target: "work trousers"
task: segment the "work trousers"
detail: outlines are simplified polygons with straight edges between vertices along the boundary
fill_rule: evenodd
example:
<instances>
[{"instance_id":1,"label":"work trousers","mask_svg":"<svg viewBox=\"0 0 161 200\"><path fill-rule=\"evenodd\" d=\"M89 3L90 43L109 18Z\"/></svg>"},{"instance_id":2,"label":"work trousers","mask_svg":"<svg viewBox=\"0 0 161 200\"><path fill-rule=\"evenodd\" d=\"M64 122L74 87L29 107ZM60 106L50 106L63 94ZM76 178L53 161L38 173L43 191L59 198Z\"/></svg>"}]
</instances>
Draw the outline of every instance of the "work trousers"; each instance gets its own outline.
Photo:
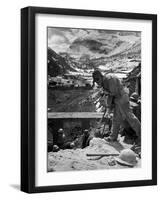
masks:
<instances>
[{"instance_id":1,"label":"work trousers","mask_svg":"<svg viewBox=\"0 0 161 200\"><path fill-rule=\"evenodd\" d=\"M137 117L134 115L130 107L129 101L129 97L128 94L124 94L120 97L119 98L115 98L115 104L113 116L113 120L111 132L111 138L115 140L116 139L117 139L120 128L120 126L124 127L124 121L126 120L130 126L135 132L138 137L140 138L141 130L141 124Z\"/></svg>"}]
</instances>

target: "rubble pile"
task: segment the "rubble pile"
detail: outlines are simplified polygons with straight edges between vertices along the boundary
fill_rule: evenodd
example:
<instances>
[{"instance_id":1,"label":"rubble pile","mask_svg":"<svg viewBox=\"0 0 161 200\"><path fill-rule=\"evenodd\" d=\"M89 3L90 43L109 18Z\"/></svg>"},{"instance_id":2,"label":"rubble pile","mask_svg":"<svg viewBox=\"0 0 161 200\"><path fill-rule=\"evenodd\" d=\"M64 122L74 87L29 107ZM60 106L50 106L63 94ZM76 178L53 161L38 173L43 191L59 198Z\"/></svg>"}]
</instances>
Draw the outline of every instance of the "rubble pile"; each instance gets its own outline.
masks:
<instances>
[{"instance_id":1,"label":"rubble pile","mask_svg":"<svg viewBox=\"0 0 161 200\"><path fill-rule=\"evenodd\" d=\"M128 168L128 166L123 166L117 163L115 159L115 156L87 156L87 154L115 154L119 154L121 150L125 148L129 148L131 146L126 145L121 142L116 142L111 144L107 143L104 139L98 138L93 138L90 142L89 146L83 149L69 149L61 150L57 152L49 152L48 155L48 172L59 171L87 170L106 169L111 169ZM140 167L141 164L140 159L135 167Z\"/></svg>"}]
</instances>

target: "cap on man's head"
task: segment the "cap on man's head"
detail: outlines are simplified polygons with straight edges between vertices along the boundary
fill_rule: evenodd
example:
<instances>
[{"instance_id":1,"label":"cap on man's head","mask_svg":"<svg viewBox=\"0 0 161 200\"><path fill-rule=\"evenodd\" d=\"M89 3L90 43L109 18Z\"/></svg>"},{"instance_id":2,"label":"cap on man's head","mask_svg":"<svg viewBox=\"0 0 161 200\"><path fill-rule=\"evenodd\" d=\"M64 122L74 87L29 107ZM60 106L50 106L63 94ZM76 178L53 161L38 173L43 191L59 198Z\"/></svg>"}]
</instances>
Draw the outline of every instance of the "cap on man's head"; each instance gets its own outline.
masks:
<instances>
[{"instance_id":1,"label":"cap on man's head","mask_svg":"<svg viewBox=\"0 0 161 200\"><path fill-rule=\"evenodd\" d=\"M88 133L88 129L86 129L85 128L84 133Z\"/></svg>"}]
</instances>

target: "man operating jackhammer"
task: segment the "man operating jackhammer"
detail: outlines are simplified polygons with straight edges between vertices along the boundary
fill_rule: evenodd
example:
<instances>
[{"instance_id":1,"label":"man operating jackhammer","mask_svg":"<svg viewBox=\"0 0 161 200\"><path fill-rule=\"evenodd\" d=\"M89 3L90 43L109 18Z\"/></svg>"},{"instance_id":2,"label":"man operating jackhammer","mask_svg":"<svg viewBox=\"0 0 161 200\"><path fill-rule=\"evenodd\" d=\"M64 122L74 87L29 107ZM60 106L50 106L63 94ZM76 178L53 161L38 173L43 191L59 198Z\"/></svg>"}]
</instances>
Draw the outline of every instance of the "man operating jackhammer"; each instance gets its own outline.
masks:
<instances>
[{"instance_id":1,"label":"man operating jackhammer","mask_svg":"<svg viewBox=\"0 0 161 200\"><path fill-rule=\"evenodd\" d=\"M112 124L111 133L109 137L107 139L108 142L117 141L118 135L120 128L120 126L124 127L124 122L127 121L131 127L135 132L137 136L135 143L140 144L141 132L141 126L140 122L136 116L135 116L130 108L129 100L129 96L126 90L123 86L120 80L114 75L109 75L103 76L103 74L98 70L97 70L93 72L93 86L96 82L98 86L102 88L104 92L107 96L107 103L109 104L113 104L113 113ZM108 105L109 107L112 105Z\"/></svg>"}]
</instances>

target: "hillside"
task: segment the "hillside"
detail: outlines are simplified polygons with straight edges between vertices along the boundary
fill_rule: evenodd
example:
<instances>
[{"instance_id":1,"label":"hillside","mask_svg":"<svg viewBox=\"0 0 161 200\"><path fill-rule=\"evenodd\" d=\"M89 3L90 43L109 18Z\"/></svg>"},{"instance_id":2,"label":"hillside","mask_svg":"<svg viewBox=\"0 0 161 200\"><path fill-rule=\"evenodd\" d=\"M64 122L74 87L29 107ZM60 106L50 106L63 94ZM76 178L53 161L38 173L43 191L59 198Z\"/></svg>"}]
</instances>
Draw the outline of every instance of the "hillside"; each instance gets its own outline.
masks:
<instances>
[{"instance_id":1,"label":"hillside","mask_svg":"<svg viewBox=\"0 0 161 200\"><path fill-rule=\"evenodd\" d=\"M76 72L76 69L75 68L71 66L71 64L67 62L67 60L60 55L58 54L53 50L49 47L48 50L48 75L52 76L56 76L61 75L65 73L68 73L70 71Z\"/></svg>"},{"instance_id":2,"label":"hillside","mask_svg":"<svg viewBox=\"0 0 161 200\"><path fill-rule=\"evenodd\" d=\"M53 50L54 52L51 57L52 64L51 70L49 66L49 71L52 71L54 66L56 73L59 74L71 72L76 71L92 69L99 67L101 65L105 66L112 62L116 59L125 59L129 58L133 59L137 59L141 57L141 32L129 31L105 30L80 29L64 28L49 28L48 32L50 33L48 39L49 53ZM52 57L54 57L54 62L52 58Z\"/></svg>"}]
</instances>

